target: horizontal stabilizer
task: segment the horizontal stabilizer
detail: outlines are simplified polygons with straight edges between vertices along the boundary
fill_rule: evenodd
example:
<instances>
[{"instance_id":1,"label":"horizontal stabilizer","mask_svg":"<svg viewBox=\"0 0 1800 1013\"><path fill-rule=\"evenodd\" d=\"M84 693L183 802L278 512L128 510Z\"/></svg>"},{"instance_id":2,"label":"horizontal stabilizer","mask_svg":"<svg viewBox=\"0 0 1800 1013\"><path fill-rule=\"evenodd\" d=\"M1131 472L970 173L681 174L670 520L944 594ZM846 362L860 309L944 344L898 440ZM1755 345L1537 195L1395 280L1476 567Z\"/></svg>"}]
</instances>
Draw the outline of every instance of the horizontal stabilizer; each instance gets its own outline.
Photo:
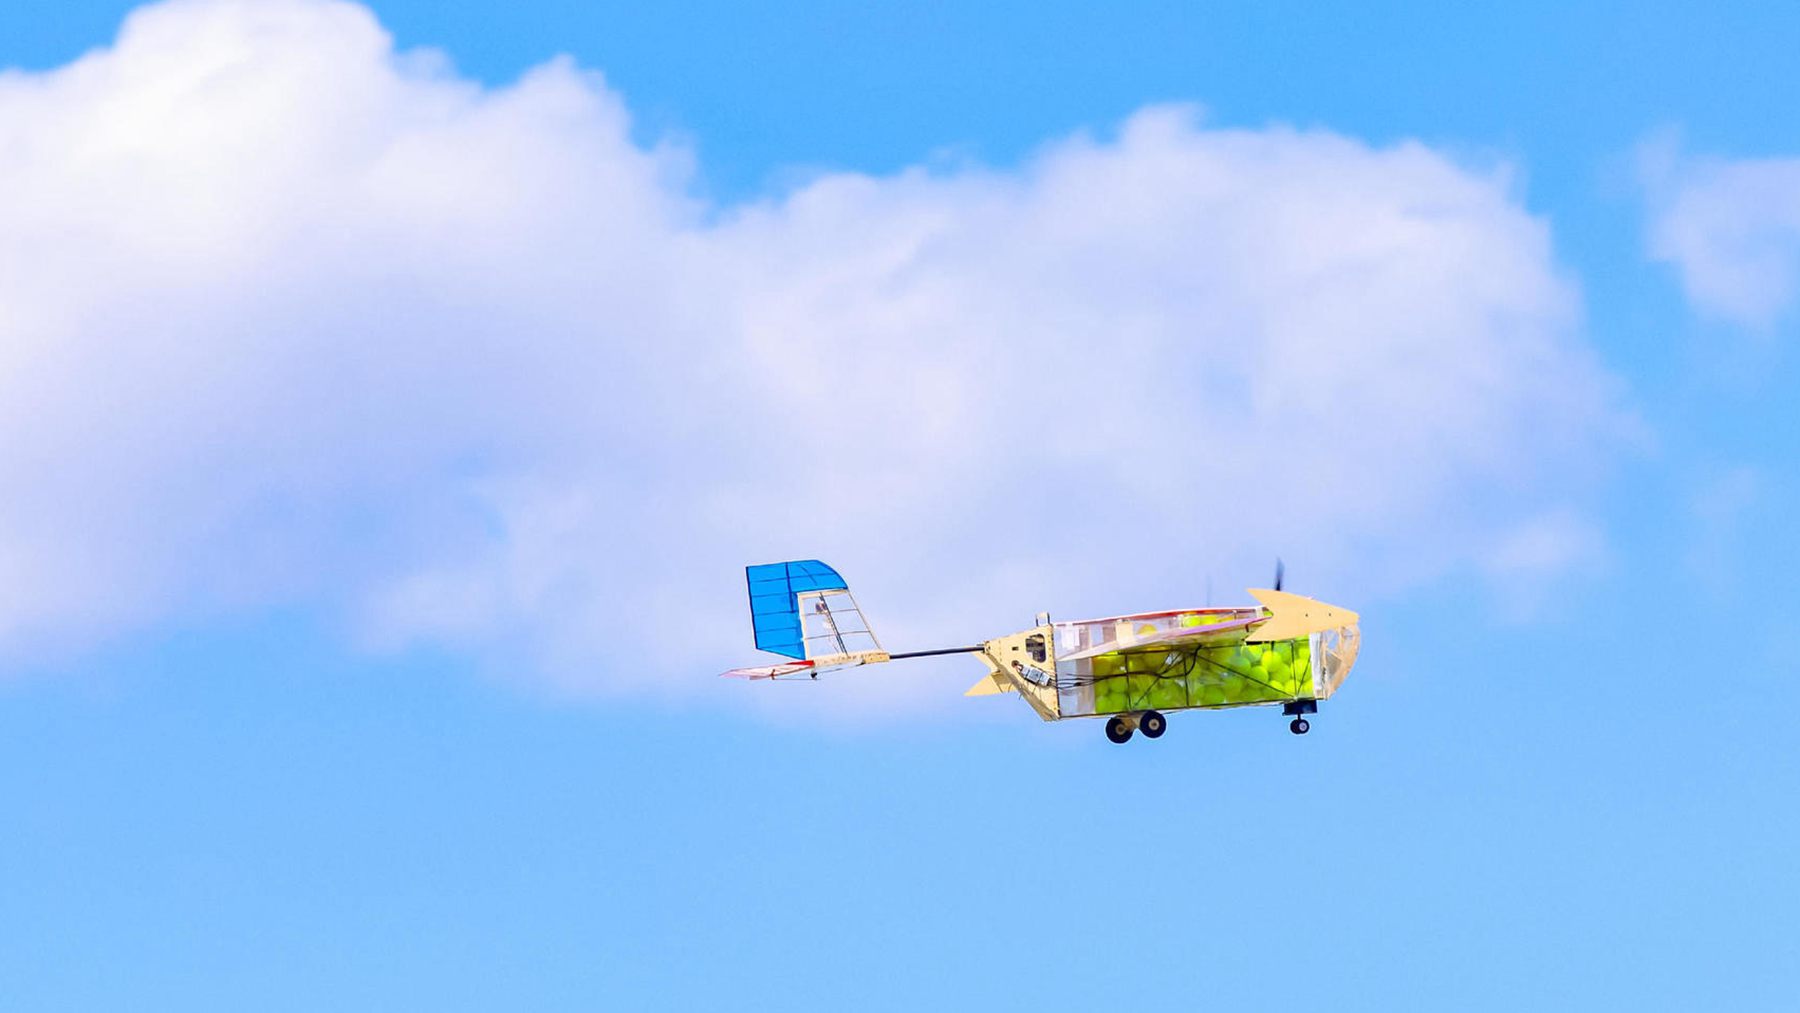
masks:
<instances>
[{"instance_id":1,"label":"horizontal stabilizer","mask_svg":"<svg viewBox=\"0 0 1800 1013\"><path fill-rule=\"evenodd\" d=\"M1272 614L1267 621L1253 630L1245 639L1249 643L1262 643L1293 639L1359 623L1359 616L1356 612L1291 593L1268 589L1248 589L1248 593L1258 600Z\"/></svg>"},{"instance_id":2,"label":"horizontal stabilizer","mask_svg":"<svg viewBox=\"0 0 1800 1013\"><path fill-rule=\"evenodd\" d=\"M825 656L815 660L804 660L770 666L740 668L721 673L725 677L756 679L777 679L799 675L814 679L822 673L871 664L883 663L891 660L885 651L870 651Z\"/></svg>"},{"instance_id":3,"label":"horizontal stabilizer","mask_svg":"<svg viewBox=\"0 0 1800 1013\"><path fill-rule=\"evenodd\" d=\"M722 677L753 679L774 679L801 673L811 673L814 667L812 662L800 661L791 663L769 666L740 668L721 673Z\"/></svg>"}]
</instances>

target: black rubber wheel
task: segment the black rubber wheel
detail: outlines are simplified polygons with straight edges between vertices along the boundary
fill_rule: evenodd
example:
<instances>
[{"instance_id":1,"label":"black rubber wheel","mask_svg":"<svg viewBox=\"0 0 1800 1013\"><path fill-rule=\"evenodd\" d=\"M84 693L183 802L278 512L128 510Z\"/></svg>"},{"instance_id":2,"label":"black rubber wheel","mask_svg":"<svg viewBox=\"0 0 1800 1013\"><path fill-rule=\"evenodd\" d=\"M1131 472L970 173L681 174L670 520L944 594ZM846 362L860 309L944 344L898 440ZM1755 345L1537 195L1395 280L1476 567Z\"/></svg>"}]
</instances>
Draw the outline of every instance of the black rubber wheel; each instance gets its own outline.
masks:
<instances>
[{"instance_id":1,"label":"black rubber wheel","mask_svg":"<svg viewBox=\"0 0 1800 1013\"><path fill-rule=\"evenodd\" d=\"M1310 724L1304 717L1296 717L1290 724L1290 731L1296 735L1304 735L1310 730Z\"/></svg>"},{"instance_id":2,"label":"black rubber wheel","mask_svg":"<svg viewBox=\"0 0 1800 1013\"><path fill-rule=\"evenodd\" d=\"M1154 739L1161 737L1166 730L1166 717L1159 712L1152 710L1145 713L1139 717L1138 728L1146 737Z\"/></svg>"},{"instance_id":3,"label":"black rubber wheel","mask_svg":"<svg viewBox=\"0 0 1800 1013\"><path fill-rule=\"evenodd\" d=\"M1115 744L1122 744L1126 742L1132 737L1133 731L1124 718L1115 716L1107 721L1106 728L1107 737Z\"/></svg>"}]
</instances>

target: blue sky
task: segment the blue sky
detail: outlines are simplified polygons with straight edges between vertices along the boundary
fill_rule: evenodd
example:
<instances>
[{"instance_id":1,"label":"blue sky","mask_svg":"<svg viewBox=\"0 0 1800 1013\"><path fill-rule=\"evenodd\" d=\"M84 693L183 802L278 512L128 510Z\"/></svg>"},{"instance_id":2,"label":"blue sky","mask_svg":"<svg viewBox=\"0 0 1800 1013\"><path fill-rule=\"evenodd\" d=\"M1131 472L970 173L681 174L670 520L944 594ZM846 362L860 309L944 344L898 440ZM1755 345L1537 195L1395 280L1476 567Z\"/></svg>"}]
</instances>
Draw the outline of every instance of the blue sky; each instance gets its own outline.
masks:
<instances>
[{"instance_id":1,"label":"blue sky","mask_svg":"<svg viewBox=\"0 0 1800 1013\"><path fill-rule=\"evenodd\" d=\"M1800 77L1791 70L1800 14L1786 6L1519 5L1433 14L1391 5L1325 17L1301 5L930 6L375 4L374 17L316 3L164 5L111 49L130 4L26 2L0 8L0 231L0 486L0 751L0 991L10 1008L1061 1008L1127 1000L1152 1008L1787 1008L1800 961L1792 806L1800 777L1782 709L1796 627L1794 340L1800 326ZM961 700L977 673L953 661L805 686L744 686L709 674L750 659L740 565L814 555L840 566L892 647L1009 632L1042 608L1062 617L1177 605L1259 584L1279 551L1293 587L1361 610L1366 646L1354 677L1299 740L1269 710L1177 715L1165 739L1113 748L1093 722L1043 726L1013 699ZM1021 356L1078 364L1019 381Z\"/></svg>"}]
</instances>

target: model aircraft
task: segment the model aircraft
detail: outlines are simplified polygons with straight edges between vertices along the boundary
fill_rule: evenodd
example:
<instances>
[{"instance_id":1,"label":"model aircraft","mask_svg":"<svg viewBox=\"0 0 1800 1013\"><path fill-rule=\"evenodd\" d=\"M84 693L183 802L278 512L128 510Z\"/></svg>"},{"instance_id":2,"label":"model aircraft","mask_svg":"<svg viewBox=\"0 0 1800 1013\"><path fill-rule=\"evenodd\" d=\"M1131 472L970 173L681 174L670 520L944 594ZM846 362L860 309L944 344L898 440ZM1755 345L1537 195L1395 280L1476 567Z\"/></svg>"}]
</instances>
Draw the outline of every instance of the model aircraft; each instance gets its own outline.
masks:
<instances>
[{"instance_id":1,"label":"model aircraft","mask_svg":"<svg viewBox=\"0 0 1800 1013\"><path fill-rule=\"evenodd\" d=\"M723 675L753 679L816 679L820 673L914 658L969 653L989 669L965 696L1017 693L1046 721L1104 716L1109 740L1124 744L1137 730L1154 739L1165 733L1167 712L1280 704L1294 735L1308 732L1307 717L1342 685L1357 657L1360 640L1358 613L1281 590L1282 569L1278 561L1274 588L1248 590L1259 605L1153 612L1057 623L1041 612L1031 628L970 646L896 653L883 650L840 574L819 560L803 560L747 566L749 601L756 647L793 660L770 666L734 669Z\"/></svg>"}]
</instances>

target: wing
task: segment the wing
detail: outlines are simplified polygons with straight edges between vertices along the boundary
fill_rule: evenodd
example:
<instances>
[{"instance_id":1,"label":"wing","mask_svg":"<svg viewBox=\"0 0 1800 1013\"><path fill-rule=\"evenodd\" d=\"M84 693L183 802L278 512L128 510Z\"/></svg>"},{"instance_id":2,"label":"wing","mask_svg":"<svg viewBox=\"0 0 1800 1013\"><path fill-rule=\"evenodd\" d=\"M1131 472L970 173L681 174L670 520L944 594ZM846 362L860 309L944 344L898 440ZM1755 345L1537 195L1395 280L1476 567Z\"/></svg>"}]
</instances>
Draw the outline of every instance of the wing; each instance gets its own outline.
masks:
<instances>
[{"instance_id":1,"label":"wing","mask_svg":"<svg viewBox=\"0 0 1800 1013\"><path fill-rule=\"evenodd\" d=\"M1072 624L1103 632L1096 644L1071 653L1058 655L1058 661L1076 661L1114 654L1130 654L1250 643L1266 643L1301 638L1311 634L1355 625L1360 619L1355 612L1295 594L1262 589L1251 589L1249 593L1259 601L1261 607L1176 613L1157 613Z\"/></svg>"},{"instance_id":2,"label":"wing","mask_svg":"<svg viewBox=\"0 0 1800 1013\"><path fill-rule=\"evenodd\" d=\"M1131 620L1121 620L1117 637L1076 652L1057 655L1058 662L1083 660L1112 654L1157 653L1189 646L1221 646L1242 643L1252 627L1266 619L1259 609L1245 609L1213 614L1197 613L1178 617L1174 627L1131 632Z\"/></svg>"}]
</instances>

